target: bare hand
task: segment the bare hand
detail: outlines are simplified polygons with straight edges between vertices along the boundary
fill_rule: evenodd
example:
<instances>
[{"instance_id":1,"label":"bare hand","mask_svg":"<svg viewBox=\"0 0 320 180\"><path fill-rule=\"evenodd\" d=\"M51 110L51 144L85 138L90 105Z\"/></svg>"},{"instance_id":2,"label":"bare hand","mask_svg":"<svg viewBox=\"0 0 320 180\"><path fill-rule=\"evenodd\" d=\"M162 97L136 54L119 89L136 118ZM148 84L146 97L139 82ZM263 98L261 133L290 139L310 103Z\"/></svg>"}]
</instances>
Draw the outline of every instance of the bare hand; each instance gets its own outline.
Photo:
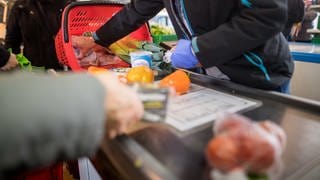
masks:
<instances>
[{"instance_id":1,"label":"bare hand","mask_svg":"<svg viewBox=\"0 0 320 180\"><path fill-rule=\"evenodd\" d=\"M312 0L304 0L305 7L307 8L311 6L312 4Z\"/></svg>"},{"instance_id":2,"label":"bare hand","mask_svg":"<svg viewBox=\"0 0 320 180\"><path fill-rule=\"evenodd\" d=\"M16 58L15 54L12 54L12 52L7 63L2 67L1 66L1 70L5 71L10 70L14 68L18 65L18 62Z\"/></svg>"},{"instance_id":3,"label":"bare hand","mask_svg":"<svg viewBox=\"0 0 320 180\"><path fill-rule=\"evenodd\" d=\"M127 133L131 125L132 125L142 118L144 111L142 103L139 99L138 95L131 89L125 85L120 82L117 77L112 74L108 73L101 74L97 74L95 75L105 87L107 92L106 101L106 107L107 117L106 130L107 134L111 139L118 135L122 134Z\"/></svg>"},{"instance_id":4,"label":"bare hand","mask_svg":"<svg viewBox=\"0 0 320 180\"><path fill-rule=\"evenodd\" d=\"M296 38L297 38L299 33L301 29L301 24L299 23L297 24L296 24L292 27L290 35L291 35L292 40L296 40Z\"/></svg>"},{"instance_id":5,"label":"bare hand","mask_svg":"<svg viewBox=\"0 0 320 180\"><path fill-rule=\"evenodd\" d=\"M72 36L72 46L80 50L79 55L78 53L77 58L81 59L82 58L86 56L90 51L102 51L100 50L104 48L103 47L99 45L97 45L94 41L92 37L80 36Z\"/></svg>"}]
</instances>

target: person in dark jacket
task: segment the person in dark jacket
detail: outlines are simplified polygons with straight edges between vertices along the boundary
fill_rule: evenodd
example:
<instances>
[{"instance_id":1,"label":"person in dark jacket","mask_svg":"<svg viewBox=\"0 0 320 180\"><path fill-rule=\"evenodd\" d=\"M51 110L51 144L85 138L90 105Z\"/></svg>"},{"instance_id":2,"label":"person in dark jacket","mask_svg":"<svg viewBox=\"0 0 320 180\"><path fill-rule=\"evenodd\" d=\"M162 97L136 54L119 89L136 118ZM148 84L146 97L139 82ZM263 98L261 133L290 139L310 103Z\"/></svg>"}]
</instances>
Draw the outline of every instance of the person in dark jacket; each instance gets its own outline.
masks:
<instances>
[{"instance_id":1,"label":"person in dark jacket","mask_svg":"<svg viewBox=\"0 0 320 180\"><path fill-rule=\"evenodd\" d=\"M288 0L288 18L287 22L283 31L282 31L285 37L289 40L290 38L291 28L292 30L293 25L302 21L304 17L305 5L303 0Z\"/></svg>"},{"instance_id":2,"label":"person in dark jacket","mask_svg":"<svg viewBox=\"0 0 320 180\"><path fill-rule=\"evenodd\" d=\"M67 0L17 0L12 8L7 25L6 29L5 48L12 48L13 53L18 54L22 45L23 45L23 53L31 63L33 66L44 67L48 69L51 68L58 70L63 68L58 61L55 50L54 37L60 28L61 20L61 14Z\"/></svg>"},{"instance_id":3,"label":"person in dark jacket","mask_svg":"<svg viewBox=\"0 0 320 180\"><path fill-rule=\"evenodd\" d=\"M5 71L10 70L14 68L18 65L18 62L15 55L11 53L2 47L0 47L0 69L1 71Z\"/></svg>"},{"instance_id":4,"label":"person in dark jacket","mask_svg":"<svg viewBox=\"0 0 320 180\"><path fill-rule=\"evenodd\" d=\"M313 22L316 18L318 16L316 11L310 9L311 4L311 0L307 0L305 1L306 7L305 14L303 20L300 25L295 27L295 29L292 34L293 38L292 39L298 42L311 42L312 38L312 34L307 32L308 29L312 29L313 27Z\"/></svg>"},{"instance_id":5,"label":"person in dark jacket","mask_svg":"<svg viewBox=\"0 0 320 180\"><path fill-rule=\"evenodd\" d=\"M102 46L107 47L114 42L135 30L154 16L162 9L166 8L174 26L179 39L178 43L171 57L172 63L175 67L184 68L188 69L200 66L206 69L207 74L219 78L228 79L234 82L261 89L288 92L288 85L293 72L294 66L289 50L287 42L281 32L287 19L287 0L237 0L231 1L209 0L194 1L192 0L133 0L94 33L92 38L75 36L72 39L74 46L80 48L80 54L83 55L98 44Z\"/></svg>"}]
</instances>

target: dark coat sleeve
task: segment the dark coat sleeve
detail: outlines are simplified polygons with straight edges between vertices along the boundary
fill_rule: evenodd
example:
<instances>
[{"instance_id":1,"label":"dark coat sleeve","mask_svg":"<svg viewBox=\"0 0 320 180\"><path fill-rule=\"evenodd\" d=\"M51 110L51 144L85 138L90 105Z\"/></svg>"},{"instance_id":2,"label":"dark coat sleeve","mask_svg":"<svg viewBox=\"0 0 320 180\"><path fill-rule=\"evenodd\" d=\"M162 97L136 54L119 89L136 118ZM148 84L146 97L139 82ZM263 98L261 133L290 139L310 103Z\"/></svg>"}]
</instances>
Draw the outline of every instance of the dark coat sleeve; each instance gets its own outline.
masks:
<instances>
[{"instance_id":1,"label":"dark coat sleeve","mask_svg":"<svg viewBox=\"0 0 320 180\"><path fill-rule=\"evenodd\" d=\"M107 47L114 42L127 35L137 29L150 19L156 15L160 11L164 8L163 0L132 0L131 3L127 4L124 8L99 29L95 32L99 38L104 44L100 43L100 45Z\"/></svg>"},{"instance_id":2,"label":"dark coat sleeve","mask_svg":"<svg viewBox=\"0 0 320 180\"><path fill-rule=\"evenodd\" d=\"M0 130L1 134L0 139L0 174L5 170L13 170L18 167L33 167L41 165L48 165L58 160L73 159L83 156L89 155L97 149L101 142L104 132L105 113L104 108L105 90L96 78L83 74L66 75L59 77L40 75L19 74L6 77L5 75L0 77L1 84L0 89Z\"/></svg>"},{"instance_id":3,"label":"dark coat sleeve","mask_svg":"<svg viewBox=\"0 0 320 180\"><path fill-rule=\"evenodd\" d=\"M288 19L282 32L286 38L288 38L291 32L291 30L294 24L302 21L304 17L305 9L303 0L288 0Z\"/></svg>"},{"instance_id":4,"label":"dark coat sleeve","mask_svg":"<svg viewBox=\"0 0 320 180\"><path fill-rule=\"evenodd\" d=\"M199 51L196 55L201 63L205 68L220 65L242 55L245 52L252 50L265 43L269 39L273 37L281 31L287 19L287 0L251 0L252 6L251 8L246 7L241 5L239 14L234 16L230 21L220 25L219 27L214 30L197 37L197 44Z\"/></svg>"},{"instance_id":5,"label":"dark coat sleeve","mask_svg":"<svg viewBox=\"0 0 320 180\"><path fill-rule=\"evenodd\" d=\"M13 53L15 54L19 54L20 52L20 47L22 43L22 38L21 29L20 29L18 16L19 10L18 3L15 3L11 11L6 27L5 47L7 49L11 48Z\"/></svg>"},{"instance_id":6,"label":"dark coat sleeve","mask_svg":"<svg viewBox=\"0 0 320 180\"><path fill-rule=\"evenodd\" d=\"M287 22L292 24L297 23L302 21L304 17L305 8L304 7L304 1L302 0L288 0L288 18Z\"/></svg>"},{"instance_id":7,"label":"dark coat sleeve","mask_svg":"<svg viewBox=\"0 0 320 180\"><path fill-rule=\"evenodd\" d=\"M10 53L5 49L1 47L0 48L0 67L2 67L8 62L10 55Z\"/></svg>"}]
</instances>

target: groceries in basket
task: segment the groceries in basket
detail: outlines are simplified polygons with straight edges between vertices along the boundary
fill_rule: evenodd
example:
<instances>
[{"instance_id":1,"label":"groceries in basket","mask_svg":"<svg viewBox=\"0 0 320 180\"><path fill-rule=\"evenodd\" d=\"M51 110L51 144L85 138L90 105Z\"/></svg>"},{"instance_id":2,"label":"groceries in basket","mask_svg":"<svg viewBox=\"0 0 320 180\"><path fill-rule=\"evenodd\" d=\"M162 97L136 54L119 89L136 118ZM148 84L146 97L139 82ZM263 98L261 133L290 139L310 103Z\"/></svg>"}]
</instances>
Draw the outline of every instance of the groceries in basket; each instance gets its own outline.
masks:
<instances>
[{"instance_id":1,"label":"groceries in basket","mask_svg":"<svg viewBox=\"0 0 320 180\"><path fill-rule=\"evenodd\" d=\"M270 121L255 122L243 116L235 114L226 114L217 119L214 125L214 137L211 139L206 148L206 155L209 165L214 169L212 173L216 180L217 173L220 176L227 176L241 172L246 175L247 179L253 176L258 177L263 177L263 179L274 179L275 177L280 175L281 169L281 155L284 150L286 142L286 136L283 130L277 125Z\"/></svg>"},{"instance_id":2,"label":"groceries in basket","mask_svg":"<svg viewBox=\"0 0 320 180\"><path fill-rule=\"evenodd\" d=\"M91 66L103 67L107 69L120 68L134 67L144 65L161 72L168 73L173 72L170 64L163 62L164 49L154 44L147 41L137 40L129 35L112 44L108 48L98 49L100 50L93 49L89 51L86 55L80 54L80 49L76 48L73 49L75 56L77 59L78 63L82 68L86 69ZM82 36L91 36L91 32L85 32Z\"/></svg>"}]
</instances>

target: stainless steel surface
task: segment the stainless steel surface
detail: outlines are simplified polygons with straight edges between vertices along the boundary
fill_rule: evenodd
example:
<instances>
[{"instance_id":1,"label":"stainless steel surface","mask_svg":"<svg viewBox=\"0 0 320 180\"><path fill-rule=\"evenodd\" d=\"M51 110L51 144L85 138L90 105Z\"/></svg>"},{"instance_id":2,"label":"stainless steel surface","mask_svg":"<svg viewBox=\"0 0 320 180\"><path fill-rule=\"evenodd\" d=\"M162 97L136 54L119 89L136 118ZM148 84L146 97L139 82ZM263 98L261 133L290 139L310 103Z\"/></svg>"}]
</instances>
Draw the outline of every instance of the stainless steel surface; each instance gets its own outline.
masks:
<instances>
[{"instance_id":1,"label":"stainless steel surface","mask_svg":"<svg viewBox=\"0 0 320 180\"><path fill-rule=\"evenodd\" d=\"M280 179L288 179L292 178L301 179L299 177L320 179L320 174L315 170L319 169L320 161L316 161L320 156L320 105L316 103L277 94L249 88L239 85L224 81L217 80L207 77L193 74L191 77L193 82L211 88L231 94L255 99L262 102L262 106L244 113L243 114L257 121L268 119L277 123L283 127L288 137L287 149L283 155L283 172ZM209 179L209 169L204 156L204 150L208 142L212 136L212 122L186 133L179 132L164 124L150 124L141 122L132 133L123 140L114 140L117 144L113 151L103 151L104 155L109 157L114 162L119 162L116 160L126 157L132 162L138 157L145 155L155 157L143 163L149 171L159 175L173 174L178 179ZM144 172L142 169L123 168L122 164L118 164L116 170L129 174L137 171ZM126 145L131 141L136 142L134 146ZM113 144L105 143L102 150ZM151 177L145 174L142 179L150 179ZM120 157L115 151L123 152ZM158 167L151 165L156 163ZM165 176L159 176L160 178Z\"/></svg>"},{"instance_id":2,"label":"stainless steel surface","mask_svg":"<svg viewBox=\"0 0 320 180\"><path fill-rule=\"evenodd\" d=\"M291 42L290 44L289 42L289 47L292 52L297 52L308 53L312 53L319 54L320 52L320 45L309 43L299 43Z\"/></svg>"}]
</instances>

